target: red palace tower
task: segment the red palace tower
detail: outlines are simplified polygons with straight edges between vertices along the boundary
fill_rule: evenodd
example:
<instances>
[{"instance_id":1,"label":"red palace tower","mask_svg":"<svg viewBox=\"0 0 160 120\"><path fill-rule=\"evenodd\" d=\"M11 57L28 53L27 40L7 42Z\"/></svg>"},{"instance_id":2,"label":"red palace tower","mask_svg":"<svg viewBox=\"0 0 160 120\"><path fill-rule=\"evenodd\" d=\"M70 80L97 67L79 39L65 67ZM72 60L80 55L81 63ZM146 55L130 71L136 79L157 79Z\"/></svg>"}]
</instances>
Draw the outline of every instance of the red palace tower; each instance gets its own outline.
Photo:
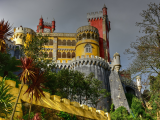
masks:
<instances>
[{"instance_id":1,"label":"red palace tower","mask_svg":"<svg viewBox=\"0 0 160 120\"><path fill-rule=\"evenodd\" d=\"M100 57L101 57L108 61L109 62L110 62L110 58L109 45L109 31L111 30L110 26L110 22L108 18L107 11L107 9L104 3L104 7L101 9L104 10L99 12L99 13L97 12L93 13L95 12L89 13L87 14L87 18L90 25L97 28L99 31L99 37L100 53Z\"/></svg>"}]
</instances>

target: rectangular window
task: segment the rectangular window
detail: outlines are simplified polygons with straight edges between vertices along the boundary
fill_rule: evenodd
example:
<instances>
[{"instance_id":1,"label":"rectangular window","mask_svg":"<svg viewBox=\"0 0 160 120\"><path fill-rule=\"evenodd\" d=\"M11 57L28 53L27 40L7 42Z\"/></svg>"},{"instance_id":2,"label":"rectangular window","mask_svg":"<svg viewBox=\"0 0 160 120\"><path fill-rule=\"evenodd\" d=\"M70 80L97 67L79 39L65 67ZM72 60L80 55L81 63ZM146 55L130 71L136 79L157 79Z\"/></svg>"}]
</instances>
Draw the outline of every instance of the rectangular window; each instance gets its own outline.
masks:
<instances>
[{"instance_id":1,"label":"rectangular window","mask_svg":"<svg viewBox=\"0 0 160 120\"><path fill-rule=\"evenodd\" d=\"M91 48L90 47L88 52L91 52Z\"/></svg>"},{"instance_id":2,"label":"rectangular window","mask_svg":"<svg viewBox=\"0 0 160 120\"><path fill-rule=\"evenodd\" d=\"M86 48L86 52L88 52L88 48Z\"/></svg>"}]
</instances>

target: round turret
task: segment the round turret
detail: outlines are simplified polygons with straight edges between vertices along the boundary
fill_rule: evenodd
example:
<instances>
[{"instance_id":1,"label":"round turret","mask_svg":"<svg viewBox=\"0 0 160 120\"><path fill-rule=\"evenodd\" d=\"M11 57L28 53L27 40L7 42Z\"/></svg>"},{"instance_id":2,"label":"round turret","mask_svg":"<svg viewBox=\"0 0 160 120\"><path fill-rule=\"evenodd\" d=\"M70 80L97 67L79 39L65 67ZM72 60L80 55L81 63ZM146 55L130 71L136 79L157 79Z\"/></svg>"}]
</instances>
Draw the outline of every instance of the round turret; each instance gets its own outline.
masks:
<instances>
[{"instance_id":1,"label":"round turret","mask_svg":"<svg viewBox=\"0 0 160 120\"><path fill-rule=\"evenodd\" d=\"M13 35L13 40L15 43L15 45L24 45L23 38L26 34L26 39L28 42L30 38L31 39L34 34L35 36L35 32L31 29L29 28L25 28L21 26L16 28L15 27L15 31Z\"/></svg>"},{"instance_id":2,"label":"round turret","mask_svg":"<svg viewBox=\"0 0 160 120\"><path fill-rule=\"evenodd\" d=\"M116 52L114 55L115 56L113 57L120 56L120 54Z\"/></svg>"},{"instance_id":3,"label":"round turret","mask_svg":"<svg viewBox=\"0 0 160 120\"><path fill-rule=\"evenodd\" d=\"M23 43L22 39L25 33L25 28L21 26L16 28L15 28L13 37L13 41L15 41L15 45L23 45Z\"/></svg>"},{"instance_id":4,"label":"round turret","mask_svg":"<svg viewBox=\"0 0 160 120\"><path fill-rule=\"evenodd\" d=\"M92 26L88 25L89 26L83 26L77 29L77 34L76 39L77 41L75 49L76 49L76 56L77 56L86 55L84 56L89 55L91 58L91 55L98 56L100 56L99 47L99 36L98 29Z\"/></svg>"},{"instance_id":5,"label":"round turret","mask_svg":"<svg viewBox=\"0 0 160 120\"><path fill-rule=\"evenodd\" d=\"M142 77L138 76L136 77L138 90L141 91L142 86L141 83L141 78Z\"/></svg>"},{"instance_id":6,"label":"round turret","mask_svg":"<svg viewBox=\"0 0 160 120\"><path fill-rule=\"evenodd\" d=\"M24 29L21 25L19 28L18 26L15 30L15 33L25 33L25 27Z\"/></svg>"},{"instance_id":7,"label":"round turret","mask_svg":"<svg viewBox=\"0 0 160 120\"><path fill-rule=\"evenodd\" d=\"M116 52L114 55L113 60L113 64L117 72L118 72L121 66L120 61L120 54Z\"/></svg>"}]
</instances>

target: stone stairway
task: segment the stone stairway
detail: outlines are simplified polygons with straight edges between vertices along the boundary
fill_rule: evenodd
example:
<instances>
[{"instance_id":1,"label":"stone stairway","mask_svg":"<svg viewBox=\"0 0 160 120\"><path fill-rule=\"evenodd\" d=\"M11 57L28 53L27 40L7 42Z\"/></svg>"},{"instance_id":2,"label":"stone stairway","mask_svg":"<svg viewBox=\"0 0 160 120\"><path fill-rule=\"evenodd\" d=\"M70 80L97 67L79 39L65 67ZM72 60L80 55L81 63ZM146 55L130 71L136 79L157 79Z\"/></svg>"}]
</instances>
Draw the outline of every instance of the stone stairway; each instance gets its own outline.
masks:
<instances>
[{"instance_id":1,"label":"stone stairway","mask_svg":"<svg viewBox=\"0 0 160 120\"><path fill-rule=\"evenodd\" d=\"M109 81L110 85L111 95L112 103L114 104L115 108L116 109L121 106L124 106L128 111L130 114L130 110L127 99L126 98L123 88L119 75L116 71L111 71L111 73L109 77Z\"/></svg>"}]
</instances>

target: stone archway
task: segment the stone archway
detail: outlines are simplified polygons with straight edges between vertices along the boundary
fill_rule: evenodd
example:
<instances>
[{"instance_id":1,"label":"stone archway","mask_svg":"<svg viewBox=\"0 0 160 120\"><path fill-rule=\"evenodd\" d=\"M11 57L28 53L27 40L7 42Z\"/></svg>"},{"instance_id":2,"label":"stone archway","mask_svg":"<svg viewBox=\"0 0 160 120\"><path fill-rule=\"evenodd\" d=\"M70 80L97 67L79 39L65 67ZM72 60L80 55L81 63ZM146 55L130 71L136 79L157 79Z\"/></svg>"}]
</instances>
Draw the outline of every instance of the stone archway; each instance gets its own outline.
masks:
<instances>
[{"instance_id":1,"label":"stone archway","mask_svg":"<svg viewBox=\"0 0 160 120\"><path fill-rule=\"evenodd\" d=\"M133 88L126 86L126 88L125 88L127 93L129 93L135 95L136 95L135 92L135 90Z\"/></svg>"}]
</instances>

